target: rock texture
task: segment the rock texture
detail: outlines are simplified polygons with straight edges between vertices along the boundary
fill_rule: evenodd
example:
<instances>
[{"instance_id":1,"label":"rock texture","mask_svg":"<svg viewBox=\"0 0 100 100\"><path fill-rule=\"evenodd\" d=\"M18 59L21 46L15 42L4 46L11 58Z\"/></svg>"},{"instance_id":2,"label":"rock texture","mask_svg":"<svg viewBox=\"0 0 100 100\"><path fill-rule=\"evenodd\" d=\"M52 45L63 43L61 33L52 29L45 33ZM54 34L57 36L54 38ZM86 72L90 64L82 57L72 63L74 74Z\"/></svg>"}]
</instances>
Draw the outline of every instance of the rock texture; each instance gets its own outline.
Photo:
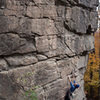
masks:
<instances>
[{"instance_id":1,"label":"rock texture","mask_svg":"<svg viewBox=\"0 0 100 100\"><path fill-rule=\"evenodd\" d=\"M0 100L24 100L27 98L25 93L30 90L34 90L37 94L39 100L64 100L65 92L69 85L67 77L69 75L73 75L73 72L76 76L76 80L81 86L76 92L75 90L76 95L74 100L85 100L84 87L84 81L83 79L87 64L88 58L88 52L94 50L94 37L90 34L96 31L97 25L97 15L96 8L98 5L98 0L0 0L0 72ZM38 86L38 88L34 87Z\"/></svg>"}]
</instances>

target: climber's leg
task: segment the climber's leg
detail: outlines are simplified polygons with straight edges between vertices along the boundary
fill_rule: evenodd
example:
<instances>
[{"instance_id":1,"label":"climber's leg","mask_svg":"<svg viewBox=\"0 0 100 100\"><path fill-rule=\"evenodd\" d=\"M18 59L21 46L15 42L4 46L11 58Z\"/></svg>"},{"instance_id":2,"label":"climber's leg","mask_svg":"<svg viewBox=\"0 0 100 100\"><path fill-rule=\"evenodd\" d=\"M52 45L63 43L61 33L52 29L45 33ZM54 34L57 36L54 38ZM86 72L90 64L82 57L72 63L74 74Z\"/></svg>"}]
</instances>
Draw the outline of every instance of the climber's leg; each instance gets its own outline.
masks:
<instances>
[{"instance_id":1,"label":"climber's leg","mask_svg":"<svg viewBox=\"0 0 100 100\"><path fill-rule=\"evenodd\" d=\"M69 88L66 89L66 94L64 100L70 100L70 97L71 93Z\"/></svg>"}]
</instances>

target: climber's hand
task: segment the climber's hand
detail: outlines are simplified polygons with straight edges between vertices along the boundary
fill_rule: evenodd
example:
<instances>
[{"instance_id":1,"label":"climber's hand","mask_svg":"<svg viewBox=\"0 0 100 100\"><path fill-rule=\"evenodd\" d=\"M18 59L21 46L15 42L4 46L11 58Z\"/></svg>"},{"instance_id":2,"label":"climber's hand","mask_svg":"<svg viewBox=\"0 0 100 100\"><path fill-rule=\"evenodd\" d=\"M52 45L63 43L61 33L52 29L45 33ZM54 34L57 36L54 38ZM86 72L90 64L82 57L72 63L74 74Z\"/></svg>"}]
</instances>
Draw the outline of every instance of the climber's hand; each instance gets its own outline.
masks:
<instances>
[{"instance_id":1,"label":"climber's hand","mask_svg":"<svg viewBox=\"0 0 100 100\"><path fill-rule=\"evenodd\" d=\"M70 76L68 76L68 79L70 83L71 81Z\"/></svg>"}]
</instances>

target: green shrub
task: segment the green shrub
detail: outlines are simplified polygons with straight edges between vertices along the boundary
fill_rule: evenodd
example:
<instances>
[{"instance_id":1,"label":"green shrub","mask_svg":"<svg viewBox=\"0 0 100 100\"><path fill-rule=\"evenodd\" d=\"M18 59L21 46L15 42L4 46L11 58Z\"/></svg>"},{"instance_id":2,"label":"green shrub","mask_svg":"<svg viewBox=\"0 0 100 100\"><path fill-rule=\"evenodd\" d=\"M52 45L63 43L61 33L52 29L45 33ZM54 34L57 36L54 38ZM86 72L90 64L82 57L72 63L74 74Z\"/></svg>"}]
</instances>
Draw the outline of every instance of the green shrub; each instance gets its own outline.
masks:
<instances>
[{"instance_id":1,"label":"green shrub","mask_svg":"<svg viewBox=\"0 0 100 100\"><path fill-rule=\"evenodd\" d=\"M29 89L29 90L25 92L25 94L26 100L38 100L37 95L35 91L31 89Z\"/></svg>"}]
</instances>

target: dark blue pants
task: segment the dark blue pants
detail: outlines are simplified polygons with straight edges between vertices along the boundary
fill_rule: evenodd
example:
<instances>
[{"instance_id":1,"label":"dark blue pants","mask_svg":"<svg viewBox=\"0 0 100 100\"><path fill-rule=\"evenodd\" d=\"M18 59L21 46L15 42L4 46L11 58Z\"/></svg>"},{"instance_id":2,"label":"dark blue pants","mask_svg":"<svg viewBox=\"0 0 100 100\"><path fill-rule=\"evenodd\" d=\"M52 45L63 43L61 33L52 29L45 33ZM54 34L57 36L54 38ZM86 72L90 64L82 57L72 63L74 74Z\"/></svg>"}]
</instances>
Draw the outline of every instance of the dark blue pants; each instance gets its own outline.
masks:
<instances>
[{"instance_id":1,"label":"dark blue pants","mask_svg":"<svg viewBox=\"0 0 100 100\"><path fill-rule=\"evenodd\" d=\"M70 100L70 98L72 94L69 88L66 89L66 94L64 100Z\"/></svg>"}]
</instances>

